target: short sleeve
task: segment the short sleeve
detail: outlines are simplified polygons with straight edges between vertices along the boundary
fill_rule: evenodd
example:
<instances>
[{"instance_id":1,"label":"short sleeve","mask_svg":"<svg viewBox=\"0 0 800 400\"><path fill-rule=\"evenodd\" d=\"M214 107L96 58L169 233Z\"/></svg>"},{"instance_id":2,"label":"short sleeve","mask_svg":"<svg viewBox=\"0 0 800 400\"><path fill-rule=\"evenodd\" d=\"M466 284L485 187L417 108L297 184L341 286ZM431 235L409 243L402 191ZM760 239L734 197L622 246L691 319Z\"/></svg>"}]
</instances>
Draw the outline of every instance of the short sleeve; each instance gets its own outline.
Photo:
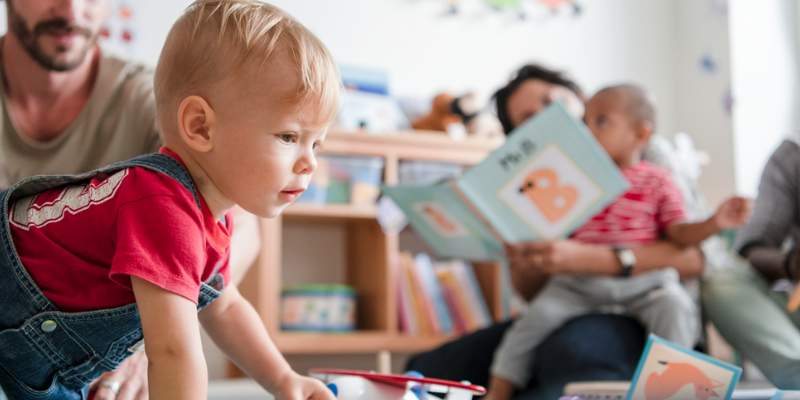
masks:
<instances>
[{"instance_id":1,"label":"short sleeve","mask_svg":"<svg viewBox=\"0 0 800 400\"><path fill-rule=\"evenodd\" d=\"M195 203L179 195L152 195L120 206L112 233L115 237L116 250L111 266L110 277L114 282L130 288L130 276L136 276L164 289L182 296L192 301L196 304L203 270L206 262L205 239L201 215Z\"/></svg>"},{"instance_id":2,"label":"short sleeve","mask_svg":"<svg viewBox=\"0 0 800 400\"><path fill-rule=\"evenodd\" d=\"M663 230L675 224L685 222L688 218L681 193L667 172L663 170L663 173L659 173L658 180L659 178L660 198L658 202L657 216L659 229Z\"/></svg>"}]
</instances>

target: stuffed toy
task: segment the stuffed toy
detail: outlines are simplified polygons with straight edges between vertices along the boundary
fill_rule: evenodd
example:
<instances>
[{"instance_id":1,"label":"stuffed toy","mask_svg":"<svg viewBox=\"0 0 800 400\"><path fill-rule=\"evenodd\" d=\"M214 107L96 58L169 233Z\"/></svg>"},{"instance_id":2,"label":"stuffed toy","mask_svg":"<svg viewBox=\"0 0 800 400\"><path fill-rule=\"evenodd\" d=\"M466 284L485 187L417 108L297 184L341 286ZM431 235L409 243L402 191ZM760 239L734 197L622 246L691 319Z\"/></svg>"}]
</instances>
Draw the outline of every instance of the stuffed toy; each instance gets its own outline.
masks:
<instances>
[{"instance_id":1,"label":"stuffed toy","mask_svg":"<svg viewBox=\"0 0 800 400\"><path fill-rule=\"evenodd\" d=\"M497 118L488 113L484 112L474 93L469 93L457 98L447 93L443 93L434 97L431 110L428 114L421 117L412 122L412 128L420 130L428 130L446 132L455 139L461 139L467 135L485 138L499 136L503 136L502 126Z\"/></svg>"}]
</instances>

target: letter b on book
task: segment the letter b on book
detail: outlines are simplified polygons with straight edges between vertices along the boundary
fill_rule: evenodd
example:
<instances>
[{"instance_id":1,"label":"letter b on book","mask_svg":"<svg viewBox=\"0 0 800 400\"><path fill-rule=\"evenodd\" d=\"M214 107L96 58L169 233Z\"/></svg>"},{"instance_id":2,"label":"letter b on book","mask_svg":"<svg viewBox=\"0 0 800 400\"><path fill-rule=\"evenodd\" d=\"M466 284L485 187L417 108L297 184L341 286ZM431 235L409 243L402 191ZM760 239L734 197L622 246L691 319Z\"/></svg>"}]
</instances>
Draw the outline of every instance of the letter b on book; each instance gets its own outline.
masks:
<instances>
[{"instance_id":1,"label":"letter b on book","mask_svg":"<svg viewBox=\"0 0 800 400\"><path fill-rule=\"evenodd\" d=\"M573 206L578 196L578 192L573 186L565 185L561 185L557 173L551 169L547 168L532 171L526 178L519 192L526 194L529 199L539 208L547 219L551 222L555 222L562 218Z\"/></svg>"},{"instance_id":2,"label":"letter b on book","mask_svg":"<svg viewBox=\"0 0 800 400\"><path fill-rule=\"evenodd\" d=\"M582 217L589 208L593 207L602 196L602 191L584 171L569 158L557 144L551 143L533 158L500 189L499 196L506 204L527 226L541 237L548 239L563 236L569 225L578 218Z\"/></svg>"}]
</instances>

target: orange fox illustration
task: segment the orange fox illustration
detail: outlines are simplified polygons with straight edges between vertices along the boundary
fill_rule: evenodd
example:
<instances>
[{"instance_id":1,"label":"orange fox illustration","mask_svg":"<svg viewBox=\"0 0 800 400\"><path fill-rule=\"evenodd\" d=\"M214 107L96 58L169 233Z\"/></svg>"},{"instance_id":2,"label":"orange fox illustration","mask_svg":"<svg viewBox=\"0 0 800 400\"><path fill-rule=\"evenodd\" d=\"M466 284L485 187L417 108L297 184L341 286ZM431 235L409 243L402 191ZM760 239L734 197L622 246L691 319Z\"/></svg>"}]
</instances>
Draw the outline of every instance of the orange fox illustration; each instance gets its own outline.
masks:
<instances>
[{"instance_id":1,"label":"orange fox illustration","mask_svg":"<svg viewBox=\"0 0 800 400\"><path fill-rule=\"evenodd\" d=\"M571 209L578 197L578 192L573 186L560 186L558 180L558 175L551 169L543 168L532 172L527 176L519 190L523 193L541 210L544 215L550 222L554 222L560 219Z\"/></svg>"},{"instance_id":2,"label":"orange fox illustration","mask_svg":"<svg viewBox=\"0 0 800 400\"><path fill-rule=\"evenodd\" d=\"M647 400L663 400L669 398L674 395L683 387L688 384L693 384L695 387L695 398L705 400L711 397L721 397L714 389L724 385L719 382L711 379L701 370L692 364L686 363L671 362L659 361L660 364L668 366L664 373L659 374L655 372L651 373L645 384L645 396Z\"/></svg>"},{"instance_id":3,"label":"orange fox illustration","mask_svg":"<svg viewBox=\"0 0 800 400\"><path fill-rule=\"evenodd\" d=\"M458 226L450 220L437 209L426 204L423 208L423 212L443 231L450 234L454 233L458 231Z\"/></svg>"}]
</instances>

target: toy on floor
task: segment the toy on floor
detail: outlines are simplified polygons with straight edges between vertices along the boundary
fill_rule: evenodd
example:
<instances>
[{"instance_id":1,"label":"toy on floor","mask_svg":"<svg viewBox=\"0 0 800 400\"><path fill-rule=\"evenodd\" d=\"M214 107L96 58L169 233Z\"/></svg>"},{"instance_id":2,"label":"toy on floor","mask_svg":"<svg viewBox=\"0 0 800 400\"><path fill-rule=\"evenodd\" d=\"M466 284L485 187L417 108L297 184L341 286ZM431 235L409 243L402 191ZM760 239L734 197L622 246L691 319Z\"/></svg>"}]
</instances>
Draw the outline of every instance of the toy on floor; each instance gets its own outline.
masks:
<instances>
[{"instance_id":1,"label":"toy on floor","mask_svg":"<svg viewBox=\"0 0 800 400\"><path fill-rule=\"evenodd\" d=\"M473 395L483 395L487 391L483 387L471 384L424 377L420 374L412 371L406 375L382 374L371 372L336 369L312 369L309 375L321 379L332 390L337 399L344 400L442 400L442 398L428 393L446 394L443 400L471 400Z\"/></svg>"}]
</instances>

